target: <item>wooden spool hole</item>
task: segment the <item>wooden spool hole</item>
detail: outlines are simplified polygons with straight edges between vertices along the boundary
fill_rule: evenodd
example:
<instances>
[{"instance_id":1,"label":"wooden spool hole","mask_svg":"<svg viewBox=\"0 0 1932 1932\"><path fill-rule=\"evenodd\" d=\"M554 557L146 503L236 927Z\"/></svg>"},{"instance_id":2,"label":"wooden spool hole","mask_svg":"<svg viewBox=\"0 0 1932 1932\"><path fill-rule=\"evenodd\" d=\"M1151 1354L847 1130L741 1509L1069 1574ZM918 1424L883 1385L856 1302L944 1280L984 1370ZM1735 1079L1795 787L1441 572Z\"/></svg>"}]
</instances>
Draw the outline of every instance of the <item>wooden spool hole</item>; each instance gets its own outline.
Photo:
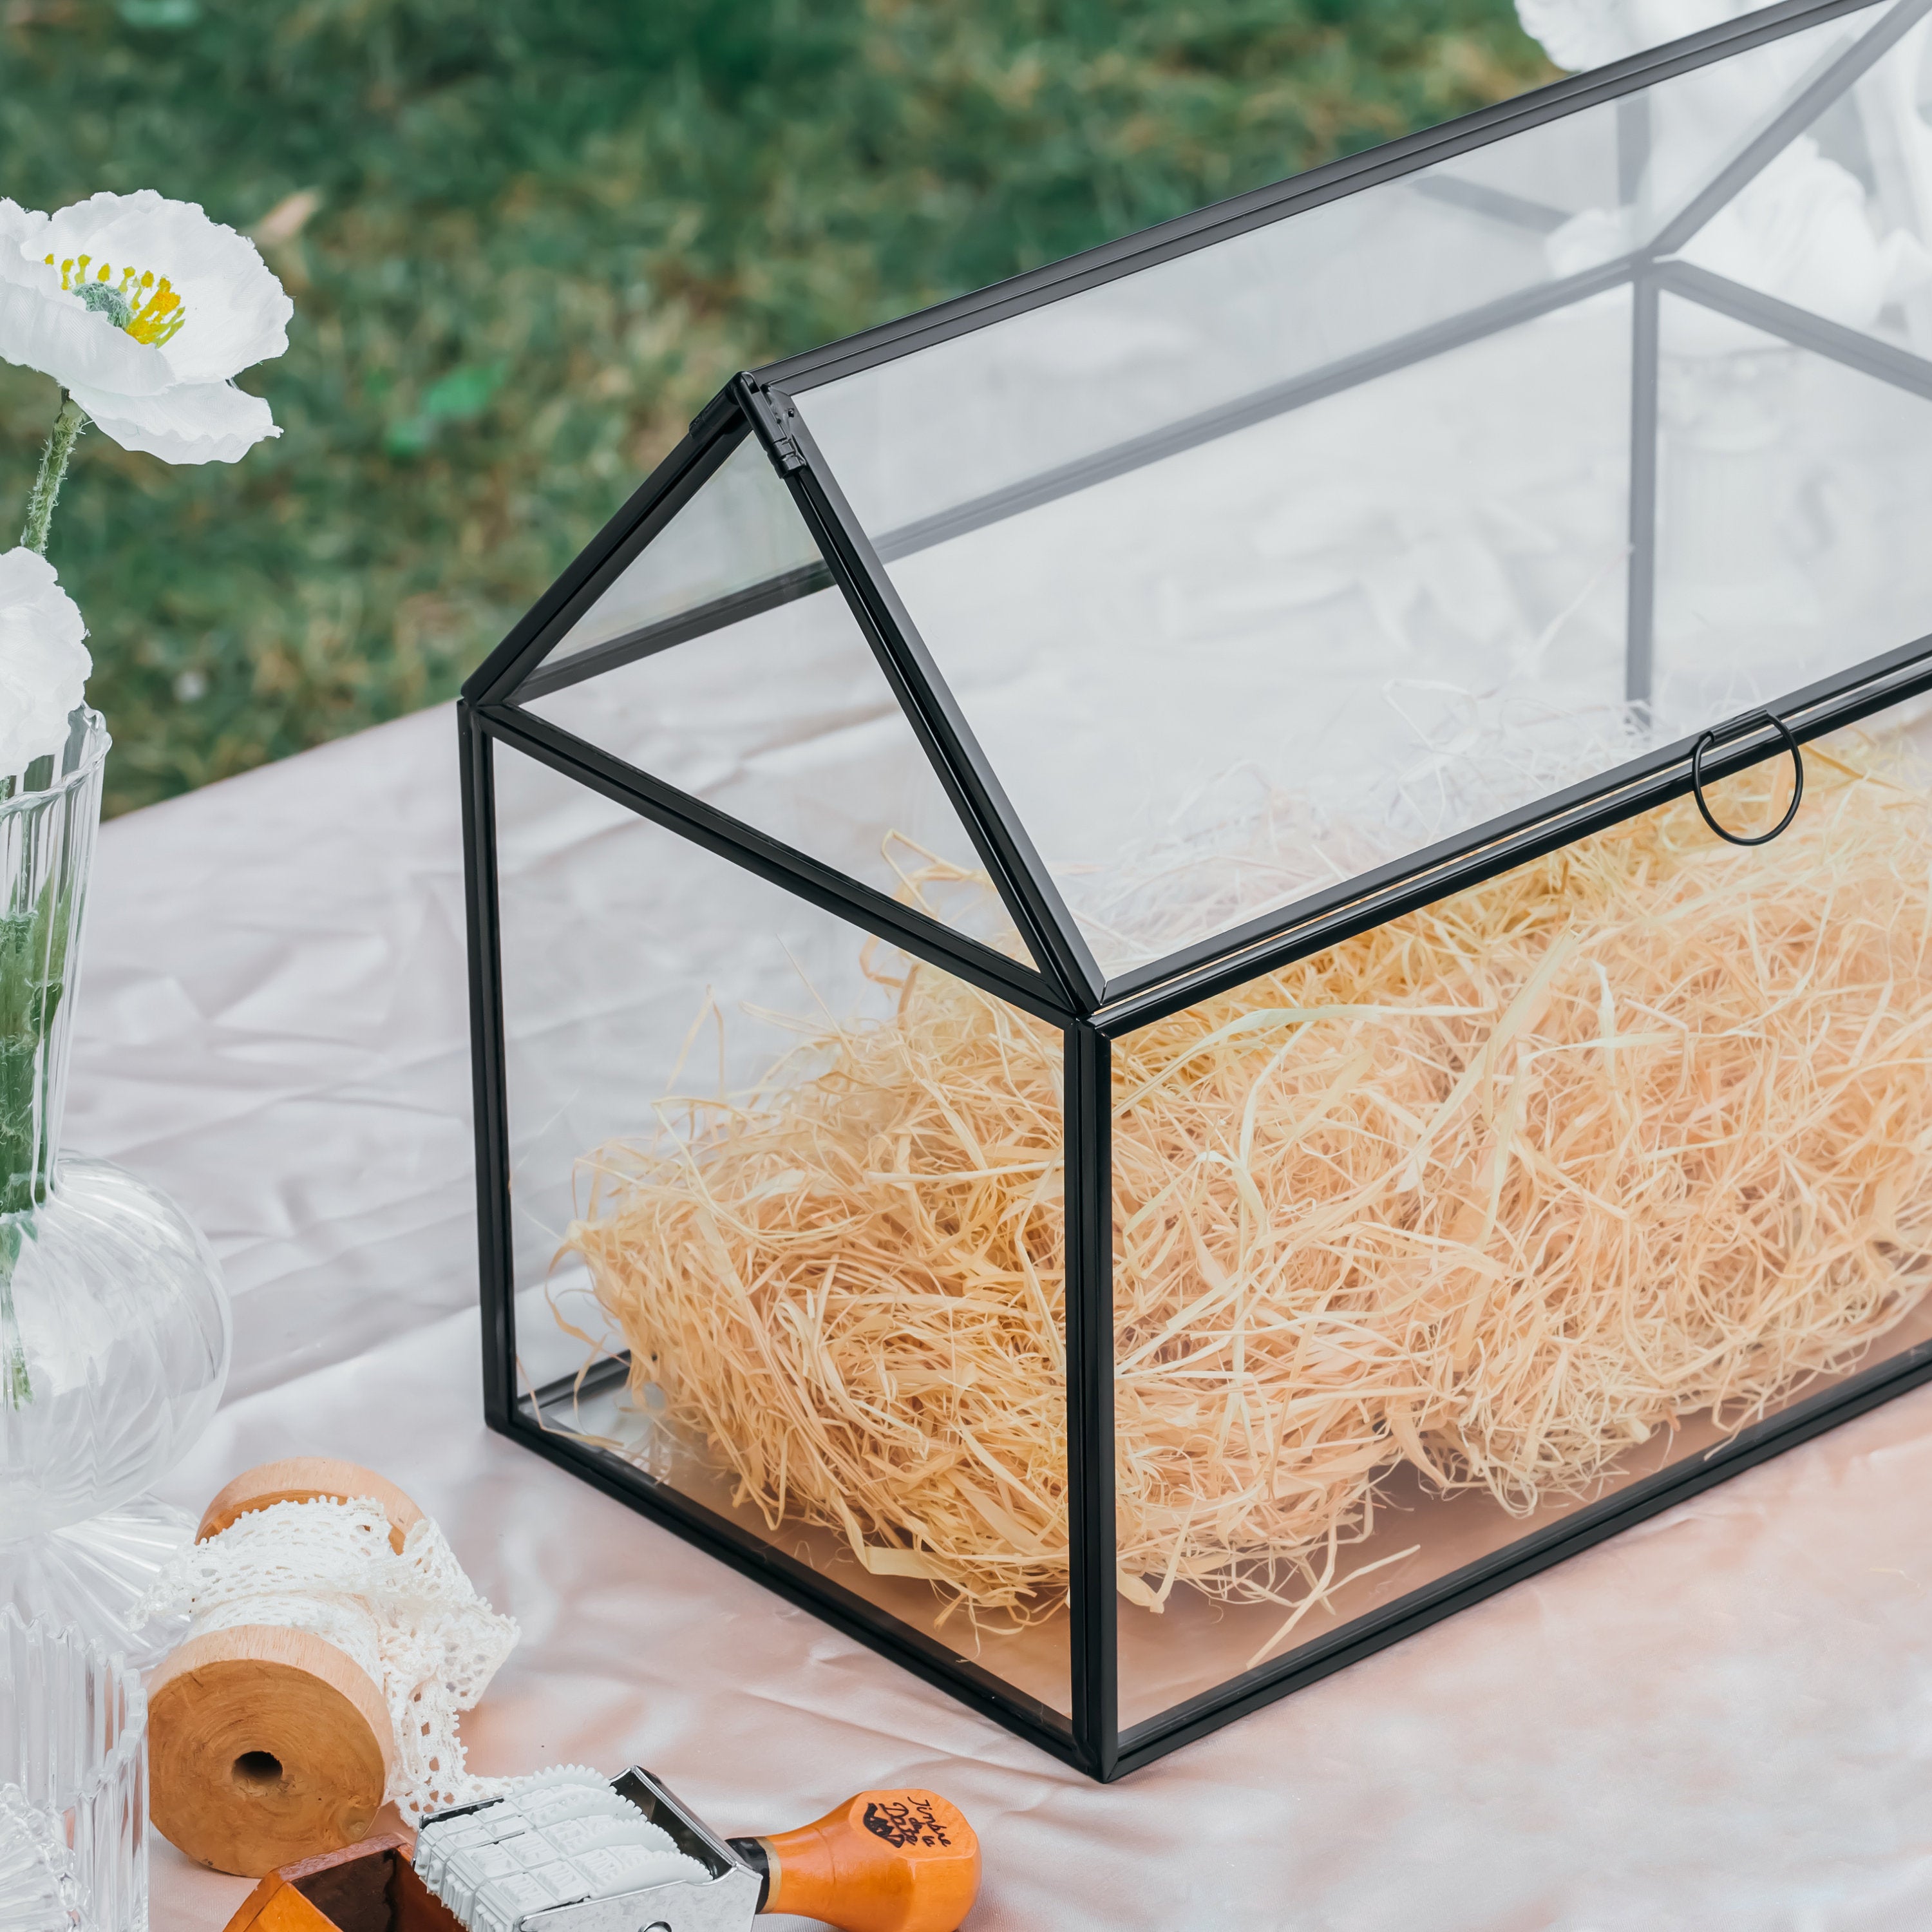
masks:
<instances>
[{"instance_id":1,"label":"wooden spool hole","mask_svg":"<svg viewBox=\"0 0 1932 1932\"><path fill-rule=\"evenodd\" d=\"M310 1632L279 1626L252 1625L208 1633L183 1644L162 1664L148 1688L152 1819L158 1831L190 1858L220 1871L257 1878L279 1866L356 1844L368 1834L380 1809L394 1753L391 1720L380 1687L350 1656ZM238 1476L208 1506L196 1540L216 1536L238 1517L278 1502L372 1498L382 1505L396 1550L422 1513L404 1492L371 1471L328 1459L301 1458L262 1466Z\"/></svg>"},{"instance_id":2,"label":"wooden spool hole","mask_svg":"<svg viewBox=\"0 0 1932 1932\"><path fill-rule=\"evenodd\" d=\"M280 1760L268 1751L251 1750L244 1752L236 1760L231 1773L234 1783L243 1791L258 1796L283 1783L286 1773Z\"/></svg>"}]
</instances>

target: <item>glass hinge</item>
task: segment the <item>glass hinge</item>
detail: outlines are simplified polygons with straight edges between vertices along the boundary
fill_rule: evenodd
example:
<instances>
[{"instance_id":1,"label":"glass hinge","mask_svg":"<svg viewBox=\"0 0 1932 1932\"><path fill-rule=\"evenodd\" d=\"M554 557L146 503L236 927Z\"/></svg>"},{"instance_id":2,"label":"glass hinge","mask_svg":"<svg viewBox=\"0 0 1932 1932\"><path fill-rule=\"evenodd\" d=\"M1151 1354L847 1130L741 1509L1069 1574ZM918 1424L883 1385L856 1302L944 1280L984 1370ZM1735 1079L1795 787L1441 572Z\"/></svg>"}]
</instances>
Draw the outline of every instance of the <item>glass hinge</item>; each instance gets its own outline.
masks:
<instances>
[{"instance_id":1,"label":"glass hinge","mask_svg":"<svg viewBox=\"0 0 1932 1932\"><path fill-rule=\"evenodd\" d=\"M788 396L747 383L745 390L746 399L758 432L781 474L793 472L805 467L806 458L796 437L800 420L796 407Z\"/></svg>"}]
</instances>

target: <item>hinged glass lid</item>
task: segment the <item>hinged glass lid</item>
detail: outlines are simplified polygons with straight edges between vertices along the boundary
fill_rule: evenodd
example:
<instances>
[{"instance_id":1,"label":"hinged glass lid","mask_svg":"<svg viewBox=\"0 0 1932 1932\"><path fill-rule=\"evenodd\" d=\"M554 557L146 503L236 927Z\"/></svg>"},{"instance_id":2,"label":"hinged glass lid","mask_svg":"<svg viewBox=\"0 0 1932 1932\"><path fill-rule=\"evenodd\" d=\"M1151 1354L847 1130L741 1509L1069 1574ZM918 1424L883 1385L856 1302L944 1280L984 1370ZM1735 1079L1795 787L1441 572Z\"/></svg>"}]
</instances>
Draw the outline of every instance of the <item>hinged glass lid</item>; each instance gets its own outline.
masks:
<instances>
[{"instance_id":1,"label":"hinged glass lid","mask_svg":"<svg viewBox=\"0 0 1932 1932\"><path fill-rule=\"evenodd\" d=\"M1280 215L1231 209L1218 238L1159 247L980 325L907 326L900 347L822 351L788 375L807 460L833 478L1100 965L1117 986L1146 977L1163 961L1932 631L1932 550L1906 534L1932 493L1931 370L1909 346L1932 266L1921 228L1932 197L1932 133L1917 113L1925 5L1851 10L1504 137Z\"/></svg>"}]
</instances>

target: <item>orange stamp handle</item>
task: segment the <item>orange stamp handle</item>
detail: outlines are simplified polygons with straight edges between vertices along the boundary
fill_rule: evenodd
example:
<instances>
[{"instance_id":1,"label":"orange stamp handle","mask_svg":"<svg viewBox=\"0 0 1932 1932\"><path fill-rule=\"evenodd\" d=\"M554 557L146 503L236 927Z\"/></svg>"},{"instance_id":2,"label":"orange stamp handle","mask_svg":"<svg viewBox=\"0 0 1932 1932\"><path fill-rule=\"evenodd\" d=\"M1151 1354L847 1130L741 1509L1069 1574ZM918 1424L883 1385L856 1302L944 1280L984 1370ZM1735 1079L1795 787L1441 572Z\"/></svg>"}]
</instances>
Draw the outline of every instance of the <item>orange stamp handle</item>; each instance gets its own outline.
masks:
<instances>
[{"instance_id":1,"label":"orange stamp handle","mask_svg":"<svg viewBox=\"0 0 1932 1932\"><path fill-rule=\"evenodd\" d=\"M946 1799L926 1790L862 1792L812 1824L767 1838L733 1840L734 1846L765 1873L764 1894L758 1910L819 1919L845 1932L955 1932L976 1898L980 1873L977 1838L963 1815Z\"/></svg>"}]
</instances>

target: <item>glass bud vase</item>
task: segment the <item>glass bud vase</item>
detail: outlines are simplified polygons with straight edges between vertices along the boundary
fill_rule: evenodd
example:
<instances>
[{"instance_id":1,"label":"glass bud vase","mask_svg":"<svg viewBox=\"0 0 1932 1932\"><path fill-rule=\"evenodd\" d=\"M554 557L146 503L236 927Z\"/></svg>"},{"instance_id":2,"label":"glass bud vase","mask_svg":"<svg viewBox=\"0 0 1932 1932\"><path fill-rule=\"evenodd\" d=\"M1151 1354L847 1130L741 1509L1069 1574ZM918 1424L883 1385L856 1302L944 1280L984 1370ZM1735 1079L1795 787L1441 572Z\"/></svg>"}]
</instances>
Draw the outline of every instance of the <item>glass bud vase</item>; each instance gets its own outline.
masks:
<instances>
[{"instance_id":1,"label":"glass bud vase","mask_svg":"<svg viewBox=\"0 0 1932 1932\"><path fill-rule=\"evenodd\" d=\"M170 1198L115 1165L62 1153L58 1144L86 897L109 736L100 716L83 707L74 712L64 751L0 783L0 1606L11 1601L26 1618L50 1617L141 1663L160 1654L176 1633L144 1628L137 1606L161 1569L193 1533L190 1520L140 1495L174 1463L212 1418L228 1372L231 1322L218 1264L202 1234Z\"/></svg>"},{"instance_id":2,"label":"glass bud vase","mask_svg":"<svg viewBox=\"0 0 1932 1932\"><path fill-rule=\"evenodd\" d=\"M44 1622L26 1624L11 1606L0 1606L0 1926L8 1932L148 1932L146 1706L141 1682L125 1661L79 1633Z\"/></svg>"}]
</instances>

